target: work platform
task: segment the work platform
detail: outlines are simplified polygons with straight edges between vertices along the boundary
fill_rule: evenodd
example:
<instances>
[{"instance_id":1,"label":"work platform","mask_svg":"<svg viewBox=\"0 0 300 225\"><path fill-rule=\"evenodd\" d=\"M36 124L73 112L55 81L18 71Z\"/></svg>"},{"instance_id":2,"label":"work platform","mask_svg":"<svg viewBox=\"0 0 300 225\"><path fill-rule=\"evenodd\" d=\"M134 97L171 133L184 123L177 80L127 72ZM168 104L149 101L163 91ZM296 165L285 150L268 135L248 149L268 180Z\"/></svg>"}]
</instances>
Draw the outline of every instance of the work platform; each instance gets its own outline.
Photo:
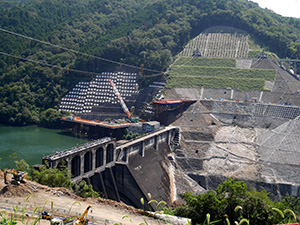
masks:
<instances>
[{"instance_id":1,"label":"work platform","mask_svg":"<svg viewBox=\"0 0 300 225\"><path fill-rule=\"evenodd\" d=\"M71 132L75 135L93 139L105 137L113 137L117 139L119 141L126 132L126 129L132 125L131 123L127 122L124 120L118 120L118 122L103 121L91 120L82 119L82 118L75 116L70 116L66 117L62 117L62 128Z\"/></svg>"}]
</instances>

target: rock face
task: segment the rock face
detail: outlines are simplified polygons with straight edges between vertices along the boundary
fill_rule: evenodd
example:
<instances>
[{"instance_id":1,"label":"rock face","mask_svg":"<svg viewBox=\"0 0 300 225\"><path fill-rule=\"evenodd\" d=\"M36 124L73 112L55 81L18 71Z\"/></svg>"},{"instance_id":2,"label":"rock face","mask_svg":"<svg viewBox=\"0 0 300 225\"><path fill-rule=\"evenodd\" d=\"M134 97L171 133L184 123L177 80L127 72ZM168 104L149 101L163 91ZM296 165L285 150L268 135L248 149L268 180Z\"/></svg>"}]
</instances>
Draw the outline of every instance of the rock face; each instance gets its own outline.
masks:
<instances>
[{"instance_id":1,"label":"rock face","mask_svg":"<svg viewBox=\"0 0 300 225\"><path fill-rule=\"evenodd\" d=\"M201 193L209 189L214 189L221 183L229 177L239 180L243 180L250 186L258 191L265 190L271 193L269 195L275 199L287 194L299 196L300 154L300 137L300 117L289 121L274 129L258 128L253 127L249 128L230 125L223 125L219 122L216 122L215 117L204 111L201 112L205 114L205 123L186 123L185 118L192 120L197 120L193 117L201 117L200 110L204 107L198 101L197 105L192 105L194 111L199 110L199 114L192 114L188 109L174 124L181 127L181 132L182 136L180 148L176 149L174 155L176 168L175 175L176 173L175 181L179 200L183 193L187 191L197 194ZM213 120L215 125L210 125Z\"/></svg>"}]
</instances>

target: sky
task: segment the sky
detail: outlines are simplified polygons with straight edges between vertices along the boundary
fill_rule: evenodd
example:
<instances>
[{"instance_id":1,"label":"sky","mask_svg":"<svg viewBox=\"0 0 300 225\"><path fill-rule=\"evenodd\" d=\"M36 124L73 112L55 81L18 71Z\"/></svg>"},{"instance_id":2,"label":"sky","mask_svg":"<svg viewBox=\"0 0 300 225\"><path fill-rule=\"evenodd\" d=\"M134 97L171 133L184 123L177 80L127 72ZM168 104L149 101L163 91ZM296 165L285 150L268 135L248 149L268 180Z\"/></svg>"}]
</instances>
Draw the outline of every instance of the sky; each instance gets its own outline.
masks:
<instances>
[{"instance_id":1,"label":"sky","mask_svg":"<svg viewBox=\"0 0 300 225\"><path fill-rule=\"evenodd\" d=\"M258 3L261 8L267 8L273 11L278 14L288 17L293 17L300 18L300 0L250 0L257 3Z\"/></svg>"}]
</instances>

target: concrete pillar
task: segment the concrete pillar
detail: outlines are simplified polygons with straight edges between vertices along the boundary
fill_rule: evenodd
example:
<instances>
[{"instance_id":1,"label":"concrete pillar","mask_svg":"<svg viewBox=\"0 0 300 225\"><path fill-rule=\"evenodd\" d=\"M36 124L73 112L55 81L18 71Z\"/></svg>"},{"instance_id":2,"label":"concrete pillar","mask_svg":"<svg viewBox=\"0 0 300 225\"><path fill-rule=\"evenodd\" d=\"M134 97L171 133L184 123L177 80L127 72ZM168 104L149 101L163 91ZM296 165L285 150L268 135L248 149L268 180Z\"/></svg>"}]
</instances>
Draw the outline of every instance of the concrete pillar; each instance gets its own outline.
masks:
<instances>
[{"instance_id":1,"label":"concrete pillar","mask_svg":"<svg viewBox=\"0 0 300 225\"><path fill-rule=\"evenodd\" d=\"M66 160L68 170L71 171L71 161L69 157L68 158L64 158L65 162Z\"/></svg>"},{"instance_id":2,"label":"concrete pillar","mask_svg":"<svg viewBox=\"0 0 300 225\"><path fill-rule=\"evenodd\" d=\"M92 170L94 171L96 167L96 149L94 149L96 148L92 149L91 153L92 151Z\"/></svg>"},{"instance_id":3,"label":"concrete pillar","mask_svg":"<svg viewBox=\"0 0 300 225\"><path fill-rule=\"evenodd\" d=\"M298 70L297 72L297 62L295 60L294 65L294 74L297 74Z\"/></svg>"},{"instance_id":4,"label":"concrete pillar","mask_svg":"<svg viewBox=\"0 0 300 225\"><path fill-rule=\"evenodd\" d=\"M118 161L120 160L127 163L128 161L127 148L121 148L120 151L120 155L118 159L115 160Z\"/></svg>"},{"instance_id":5,"label":"concrete pillar","mask_svg":"<svg viewBox=\"0 0 300 225\"><path fill-rule=\"evenodd\" d=\"M287 61L286 64L286 71L290 72L289 71L290 61Z\"/></svg>"},{"instance_id":6,"label":"concrete pillar","mask_svg":"<svg viewBox=\"0 0 300 225\"><path fill-rule=\"evenodd\" d=\"M84 173L84 154L80 154L80 163L81 161L80 165L81 169L80 167L80 175L81 177Z\"/></svg>"},{"instance_id":7,"label":"concrete pillar","mask_svg":"<svg viewBox=\"0 0 300 225\"><path fill-rule=\"evenodd\" d=\"M107 145L103 146L103 165L106 166L106 161L107 149L108 145L106 144Z\"/></svg>"},{"instance_id":8,"label":"concrete pillar","mask_svg":"<svg viewBox=\"0 0 300 225\"><path fill-rule=\"evenodd\" d=\"M140 154L143 158L145 154L145 145L144 141L141 141L140 144Z\"/></svg>"},{"instance_id":9,"label":"concrete pillar","mask_svg":"<svg viewBox=\"0 0 300 225\"><path fill-rule=\"evenodd\" d=\"M156 135L154 141L154 146L155 150L158 150L159 140L159 135Z\"/></svg>"},{"instance_id":10,"label":"concrete pillar","mask_svg":"<svg viewBox=\"0 0 300 225\"><path fill-rule=\"evenodd\" d=\"M167 144L170 144L171 138L171 133L169 129L167 132Z\"/></svg>"},{"instance_id":11,"label":"concrete pillar","mask_svg":"<svg viewBox=\"0 0 300 225\"><path fill-rule=\"evenodd\" d=\"M282 69L282 61L280 61L280 66Z\"/></svg>"},{"instance_id":12,"label":"concrete pillar","mask_svg":"<svg viewBox=\"0 0 300 225\"><path fill-rule=\"evenodd\" d=\"M111 144L113 144L113 161L116 162L116 156L117 158L116 151L116 146L115 142Z\"/></svg>"}]
</instances>

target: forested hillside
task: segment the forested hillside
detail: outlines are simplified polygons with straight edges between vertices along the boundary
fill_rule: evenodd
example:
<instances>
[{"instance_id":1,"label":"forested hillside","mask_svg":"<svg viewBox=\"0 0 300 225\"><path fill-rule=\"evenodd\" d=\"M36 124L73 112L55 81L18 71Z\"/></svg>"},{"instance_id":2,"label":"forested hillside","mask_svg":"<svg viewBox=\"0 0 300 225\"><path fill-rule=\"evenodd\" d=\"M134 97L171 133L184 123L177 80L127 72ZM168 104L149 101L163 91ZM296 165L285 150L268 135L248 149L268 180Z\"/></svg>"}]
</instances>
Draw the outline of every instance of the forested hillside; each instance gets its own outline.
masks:
<instances>
[{"instance_id":1,"label":"forested hillside","mask_svg":"<svg viewBox=\"0 0 300 225\"><path fill-rule=\"evenodd\" d=\"M0 2L0 28L67 48L112 60L138 66L144 65L145 68L164 71L173 60L174 56L181 51L187 42L207 28L214 25L221 25L230 26L247 31L257 43L266 49L276 53L281 57L300 58L300 19L282 17L270 11L259 8L257 4L243 0L155 0L121 0L117 1L101 0L25 0L21 1L10 1ZM54 109L64 94L79 81L92 79L93 74L83 73L77 71L101 72L116 64L78 54L8 33L0 29L0 123L5 124L19 125L36 124L56 126L55 121L61 115ZM54 68L36 63L37 61L57 66ZM25 59L19 59L7 55L8 53ZM65 68L70 67L70 74Z\"/></svg>"}]
</instances>

